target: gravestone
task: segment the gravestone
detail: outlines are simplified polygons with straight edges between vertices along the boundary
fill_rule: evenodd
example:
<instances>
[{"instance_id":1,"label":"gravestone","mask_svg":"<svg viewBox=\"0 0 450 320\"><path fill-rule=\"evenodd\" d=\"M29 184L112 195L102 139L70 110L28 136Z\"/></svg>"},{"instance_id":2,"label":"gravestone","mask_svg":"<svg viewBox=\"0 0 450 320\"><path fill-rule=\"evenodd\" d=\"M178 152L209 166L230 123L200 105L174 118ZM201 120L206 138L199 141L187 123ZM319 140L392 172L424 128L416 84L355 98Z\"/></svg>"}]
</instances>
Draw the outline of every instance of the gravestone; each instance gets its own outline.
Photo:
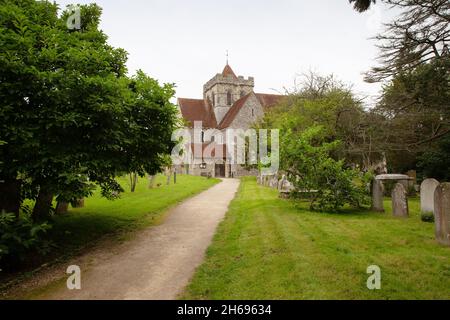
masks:
<instances>
[{"instance_id":1,"label":"gravestone","mask_svg":"<svg viewBox=\"0 0 450 320\"><path fill-rule=\"evenodd\" d=\"M392 212L394 216L399 217L409 217L408 203L407 199L406 190L403 184L401 183L396 183L391 195L392 197Z\"/></svg>"},{"instance_id":2,"label":"gravestone","mask_svg":"<svg viewBox=\"0 0 450 320\"><path fill-rule=\"evenodd\" d=\"M286 175L282 175L282 177L279 181L278 186L278 190L282 190L285 183L286 183L287 179L286 180Z\"/></svg>"},{"instance_id":3,"label":"gravestone","mask_svg":"<svg viewBox=\"0 0 450 320\"><path fill-rule=\"evenodd\" d=\"M421 212L425 213L428 212L434 212L434 194L436 189L439 184L438 180L432 179L425 179L422 183L420 187L420 196Z\"/></svg>"},{"instance_id":4,"label":"gravestone","mask_svg":"<svg viewBox=\"0 0 450 320\"><path fill-rule=\"evenodd\" d=\"M273 188L277 189L278 185L278 177L277 175L273 175L270 183L270 187Z\"/></svg>"},{"instance_id":5,"label":"gravestone","mask_svg":"<svg viewBox=\"0 0 450 320\"><path fill-rule=\"evenodd\" d=\"M440 243L445 245L450 246L450 183L441 183L436 189L434 195L434 204L435 226L435 230L436 240Z\"/></svg>"},{"instance_id":6,"label":"gravestone","mask_svg":"<svg viewBox=\"0 0 450 320\"><path fill-rule=\"evenodd\" d=\"M372 210L382 212L384 212L383 198L383 194L384 188L382 182L378 180L373 180L372 185Z\"/></svg>"}]
</instances>

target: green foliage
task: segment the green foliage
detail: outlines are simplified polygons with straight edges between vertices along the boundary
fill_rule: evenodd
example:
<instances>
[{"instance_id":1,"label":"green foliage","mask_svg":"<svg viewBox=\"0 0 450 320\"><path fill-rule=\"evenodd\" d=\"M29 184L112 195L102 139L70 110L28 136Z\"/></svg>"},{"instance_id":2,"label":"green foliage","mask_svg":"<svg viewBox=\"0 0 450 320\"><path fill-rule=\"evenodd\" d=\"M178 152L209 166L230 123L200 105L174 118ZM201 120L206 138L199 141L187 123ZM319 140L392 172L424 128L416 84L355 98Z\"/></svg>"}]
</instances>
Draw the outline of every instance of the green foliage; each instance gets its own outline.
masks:
<instances>
[{"instance_id":1,"label":"green foliage","mask_svg":"<svg viewBox=\"0 0 450 320\"><path fill-rule=\"evenodd\" d=\"M430 149L419 155L418 160L418 167L421 171L423 176L427 177L434 178L441 181L450 181L450 133L444 137L437 143L431 146Z\"/></svg>"},{"instance_id":2,"label":"green foliage","mask_svg":"<svg viewBox=\"0 0 450 320\"><path fill-rule=\"evenodd\" d=\"M68 200L91 194L91 183L98 183L104 190L104 194L108 196L122 191L115 181L116 176L129 172L136 172L142 176L146 172L153 174L166 164L166 156L172 149L171 133L178 124L176 107L169 101L175 93L173 84L160 84L140 71L131 79L126 76L126 51L109 46L107 37L99 28L101 9L95 4L81 6L81 30L71 31L66 28L67 10L59 17L56 3L30 0L14 1L2 1L0 8L0 107L0 160L0 180L13 181L21 174L23 186L27 191L27 197L47 199L52 195ZM48 211L48 201L35 201L42 204L41 211ZM48 212L42 212L44 218Z\"/></svg>"},{"instance_id":3,"label":"green foliage","mask_svg":"<svg viewBox=\"0 0 450 320\"><path fill-rule=\"evenodd\" d=\"M288 174L289 180L292 181L295 189L293 194L304 193L310 193L310 208L314 210L327 211L336 211L347 204L355 207L359 207L370 203L367 196L367 177L363 175L357 170L349 168L345 168L343 160L337 161L330 157L330 153L340 144L336 141L329 143L324 141L323 131L322 127L312 127L299 134L289 131L283 135L281 146L281 159L282 167Z\"/></svg>"},{"instance_id":4,"label":"green foliage","mask_svg":"<svg viewBox=\"0 0 450 320\"><path fill-rule=\"evenodd\" d=\"M29 217L22 217L17 220L14 214L1 212L0 215L0 270L3 268L10 268L16 266L20 261L24 259L26 255L33 251L36 251L42 254L48 253L50 246L50 242L44 239L44 236L51 227L48 223L44 223L34 224Z\"/></svg>"},{"instance_id":5,"label":"green foliage","mask_svg":"<svg viewBox=\"0 0 450 320\"><path fill-rule=\"evenodd\" d=\"M375 127L382 128L372 140L374 148L386 151L390 169L395 172L404 172L410 169L418 169L418 174L436 178L445 177L449 171L448 152L450 129L449 123L450 115L450 84L449 80L450 57L444 57L430 61L415 68L398 74L384 87L382 97L378 105L374 108L373 112L381 116L382 120L368 125Z\"/></svg>"},{"instance_id":6,"label":"green foliage","mask_svg":"<svg viewBox=\"0 0 450 320\"><path fill-rule=\"evenodd\" d=\"M430 223L434 222L434 216L433 212L422 212L421 215L421 220L424 222L430 222Z\"/></svg>"},{"instance_id":7,"label":"green foliage","mask_svg":"<svg viewBox=\"0 0 450 320\"><path fill-rule=\"evenodd\" d=\"M370 139L370 134L366 132L362 133L362 129L366 128L365 124L367 115L361 103L347 86L336 79L333 75L325 76L310 73L304 75L298 80L302 82L299 88L295 88L281 104L269 110L259 125L266 129L279 128L281 136L288 128L293 132L302 132L312 126L322 126L322 135L325 141L331 141L340 140L341 142L332 149L332 156L336 159L345 159L347 165L357 164L361 166L365 166L367 158L371 156L373 151L367 143Z\"/></svg>"}]
</instances>

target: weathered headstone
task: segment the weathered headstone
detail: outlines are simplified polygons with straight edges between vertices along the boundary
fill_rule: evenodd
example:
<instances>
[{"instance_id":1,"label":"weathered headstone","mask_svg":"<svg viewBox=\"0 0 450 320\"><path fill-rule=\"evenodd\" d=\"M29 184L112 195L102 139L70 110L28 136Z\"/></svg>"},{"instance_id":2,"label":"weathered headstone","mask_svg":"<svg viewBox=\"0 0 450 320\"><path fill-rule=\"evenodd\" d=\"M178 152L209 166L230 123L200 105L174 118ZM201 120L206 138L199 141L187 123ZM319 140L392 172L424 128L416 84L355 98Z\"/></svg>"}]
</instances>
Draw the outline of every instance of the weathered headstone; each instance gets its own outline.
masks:
<instances>
[{"instance_id":1,"label":"weathered headstone","mask_svg":"<svg viewBox=\"0 0 450 320\"><path fill-rule=\"evenodd\" d=\"M420 196L421 212L425 213L428 212L434 212L434 194L436 189L439 185L438 181L434 179L425 179L422 183L420 187Z\"/></svg>"},{"instance_id":2,"label":"weathered headstone","mask_svg":"<svg viewBox=\"0 0 450 320\"><path fill-rule=\"evenodd\" d=\"M383 198L383 194L384 188L382 182L378 180L373 180L372 185L372 210L382 212L384 212Z\"/></svg>"},{"instance_id":3,"label":"weathered headstone","mask_svg":"<svg viewBox=\"0 0 450 320\"><path fill-rule=\"evenodd\" d=\"M278 185L278 190L282 190L285 183L286 183L287 179L286 180L286 175L282 175L282 178L279 180Z\"/></svg>"},{"instance_id":4,"label":"weathered headstone","mask_svg":"<svg viewBox=\"0 0 450 320\"><path fill-rule=\"evenodd\" d=\"M450 183L441 183L436 189L434 195L434 203L435 225L435 230L436 240L440 243L445 245L450 246Z\"/></svg>"},{"instance_id":5,"label":"weathered headstone","mask_svg":"<svg viewBox=\"0 0 450 320\"><path fill-rule=\"evenodd\" d=\"M403 184L399 182L398 184L397 182L391 194L392 198L392 212L394 216L399 217L408 217L409 215L408 203L406 190Z\"/></svg>"},{"instance_id":6,"label":"weathered headstone","mask_svg":"<svg viewBox=\"0 0 450 320\"><path fill-rule=\"evenodd\" d=\"M270 187L273 188L277 189L278 185L278 177L277 175L273 175L270 183Z\"/></svg>"}]
</instances>

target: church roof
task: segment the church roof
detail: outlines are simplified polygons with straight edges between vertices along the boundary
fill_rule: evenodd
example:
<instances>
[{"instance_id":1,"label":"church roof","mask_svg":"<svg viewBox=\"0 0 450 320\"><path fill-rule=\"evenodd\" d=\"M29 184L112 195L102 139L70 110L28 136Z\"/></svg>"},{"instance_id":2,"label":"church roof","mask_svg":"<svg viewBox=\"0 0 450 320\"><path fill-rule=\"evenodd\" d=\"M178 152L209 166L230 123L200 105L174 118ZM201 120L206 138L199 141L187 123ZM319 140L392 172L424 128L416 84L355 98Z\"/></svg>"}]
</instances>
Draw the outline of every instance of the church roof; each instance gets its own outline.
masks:
<instances>
[{"instance_id":1,"label":"church roof","mask_svg":"<svg viewBox=\"0 0 450 320\"><path fill-rule=\"evenodd\" d=\"M191 126L193 126L195 121L202 121L202 126L205 128L213 128L224 129L229 127L239 113L249 97L254 94L265 110L274 106L285 96L281 95L254 93L252 92L237 100L228 111L220 123L218 125L215 115L214 110L209 100L179 98L178 102L182 115L185 120L189 121Z\"/></svg>"},{"instance_id":2,"label":"church roof","mask_svg":"<svg viewBox=\"0 0 450 320\"><path fill-rule=\"evenodd\" d=\"M284 95L268 94L256 93L256 95L257 97L264 109L266 109L274 106L281 101L281 99L286 96L282 96Z\"/></svg>"},{"instance_id":3,"label":"church roof","mask_svg":"<svg viewBox=\"0 0 450 320\"><path fill-rule=\"evenodd\" d=\"M208 100L198 99L193 99L179 98L178 103L182 115L185 120L189 121L193 127L195 121L202 121L202 126L206 128L217 128L217 123L213 109L213 108Z\"/></svg>"},{"instance_id":4,"label":"church roof","mask_svg":"<svg viewBox=\"0 0 450 320\"><path fill-rule=\"evenodd\" d=\"M249 93L235 102L231 108L228 111L224 117L219 125L219 129L223 129L229 127L234 120L241 109L251 94L252 93Z\"/></svg>"},{"instance_id":5,"label":"church roof","mask_svg":"<svg viewBox=\"0 0 450 320\"><path fill-rule=\"evenodd\" d=\"M233 78L237 78L236 74L234 72L231 67L230 67L228 63L227 63L223 70L222 75L226 77L228 76L232 76Z\"/></svg>"}]
</instances>

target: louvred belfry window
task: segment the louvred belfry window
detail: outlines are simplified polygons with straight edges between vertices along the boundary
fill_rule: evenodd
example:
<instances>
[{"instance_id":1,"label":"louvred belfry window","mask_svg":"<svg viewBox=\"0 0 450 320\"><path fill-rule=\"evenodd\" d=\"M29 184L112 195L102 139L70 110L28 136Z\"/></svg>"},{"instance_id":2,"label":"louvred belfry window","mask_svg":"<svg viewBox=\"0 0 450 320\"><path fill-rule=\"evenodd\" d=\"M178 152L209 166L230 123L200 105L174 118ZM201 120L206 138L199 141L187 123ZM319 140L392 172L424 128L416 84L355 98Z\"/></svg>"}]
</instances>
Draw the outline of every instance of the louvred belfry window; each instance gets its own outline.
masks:
<instances>
[{"instance_id":1,"label":"louvred belfry window","mask_svg":"<svg viewBox=\"0 0 450 320\"><path fill-rule=\"evenodd\" d=\"M227 94L227 105L232 105L232 98L231 91L228 91Z\"/></svg>"}]
</instances>

